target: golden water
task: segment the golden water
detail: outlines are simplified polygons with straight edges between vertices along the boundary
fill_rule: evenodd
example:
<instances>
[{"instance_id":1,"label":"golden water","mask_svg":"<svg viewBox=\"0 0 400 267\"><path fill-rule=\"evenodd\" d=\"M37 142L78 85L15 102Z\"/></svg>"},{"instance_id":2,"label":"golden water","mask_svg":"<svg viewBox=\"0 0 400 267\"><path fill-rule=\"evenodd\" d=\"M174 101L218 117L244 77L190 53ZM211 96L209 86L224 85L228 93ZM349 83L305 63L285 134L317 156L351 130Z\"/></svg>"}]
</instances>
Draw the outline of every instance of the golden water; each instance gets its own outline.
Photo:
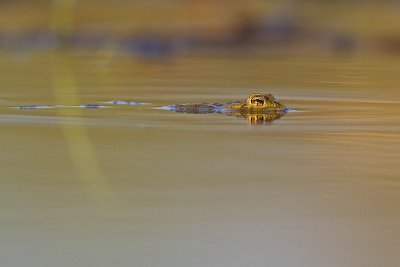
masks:
<instances>
[{"instance_id":1,"label":"golden water","mask_svg":"<svg viewBox=\"0 0 400 267\"><path fill-rule=\"evenodd\" d=\"M89 56L54 52L50 54L3 54L0 58L0 160L0 266L374 266L398 266L400 242L400 84L398 59L360 55L336 57L326 55L313 58L298 56L252 56L186 57L174 60L156 61L138 61L131 58L111 58L106 55ZM223 102L242 99L254 91L273 94L286 105L296 110L268 125L252 126L243 119L219 114L183 114L155 108L174 103L199 102ZM19 110L10 106L100 103L114 99L138 101L148 104L137 106L116 105L103 109L60 108L37 110Z\"/></svg>"}]
</instances>

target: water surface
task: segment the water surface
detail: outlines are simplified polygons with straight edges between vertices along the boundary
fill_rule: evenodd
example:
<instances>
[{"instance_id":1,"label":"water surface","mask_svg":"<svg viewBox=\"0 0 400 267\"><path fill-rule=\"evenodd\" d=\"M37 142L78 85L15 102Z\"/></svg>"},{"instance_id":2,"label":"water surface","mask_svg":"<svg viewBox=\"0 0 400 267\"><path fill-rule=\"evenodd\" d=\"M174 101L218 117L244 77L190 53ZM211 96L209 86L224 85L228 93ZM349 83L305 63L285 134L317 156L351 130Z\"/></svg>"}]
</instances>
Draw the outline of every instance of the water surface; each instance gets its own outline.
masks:
<instances>
[{"instance_id":1,"label":"water surface","mask_svg":"<svg viewBox=\"0 0 400 267\"><path fill-rule=\"evenodd\" d=\"M24 63L12 57L3 57L0 64L1 72L7 74L1 77L0 125L1 129L0 250L1 266L324 266L397 266L400 262L398 251L400 244L400 167L400 98L395 60L359 57L347 58L267 58L238 57L202 58L190 57L174 62L142 62L121 58L100 65L90 56L47 55L24 57ZM225 102L242 99L254 91L274 94L278 99L296 111L265 125L251 125L244 119L218 114L184 114L156 108L175 103L200 102ZM11 108L23 105L58 105L76 107L28 110ZM115 99L147 103L142 105L112 105L105 102ZM79 108L83 104L102 104L110 107L95 109Z\"/></svg>"}]
</instances>

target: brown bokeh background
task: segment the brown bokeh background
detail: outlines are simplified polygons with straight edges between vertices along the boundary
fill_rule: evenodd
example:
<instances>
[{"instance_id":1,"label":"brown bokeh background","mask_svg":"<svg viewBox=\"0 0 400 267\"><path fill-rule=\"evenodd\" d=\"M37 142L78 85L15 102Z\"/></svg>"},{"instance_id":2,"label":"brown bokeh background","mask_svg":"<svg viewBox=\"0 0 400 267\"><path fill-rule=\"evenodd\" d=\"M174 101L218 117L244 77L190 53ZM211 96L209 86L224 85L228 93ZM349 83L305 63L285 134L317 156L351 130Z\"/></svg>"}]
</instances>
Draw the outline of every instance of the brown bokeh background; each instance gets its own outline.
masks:
<instances>
[{"instance_id":1,"label":"brown bokeh background","mask_svg":"<svg viewBox=\"0 0 400 267\"><path fill-rule=\"evenodd\" d=\"M243 1L213 1L207 0L177 1L135 1L119 0L113 1L45 0L35 1L0 1L0 49L36 49L51 48L62 44L90 52L107 47L116 52L145 57L173 57L177 55L200 52L215 53L254 51L261 52L290 52L312 54L321 52L346 53L362 52L375 53L400 53L400 6L397 1L325 1L311 0L263 1L259 0Z\"/></svg>"}]
</instances>

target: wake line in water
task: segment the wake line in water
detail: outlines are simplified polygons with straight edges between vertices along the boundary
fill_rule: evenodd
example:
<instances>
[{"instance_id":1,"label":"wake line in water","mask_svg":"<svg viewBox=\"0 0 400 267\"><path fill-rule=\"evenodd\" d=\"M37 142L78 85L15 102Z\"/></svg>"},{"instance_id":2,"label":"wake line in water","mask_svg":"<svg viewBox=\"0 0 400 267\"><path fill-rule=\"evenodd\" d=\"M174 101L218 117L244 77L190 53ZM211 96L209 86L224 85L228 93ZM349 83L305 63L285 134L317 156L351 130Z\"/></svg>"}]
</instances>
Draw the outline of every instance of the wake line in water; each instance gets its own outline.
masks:
<instances>
[{"instance_id":1,"label":"wake line in water","mask_svg":"<svg viewBox=\"0 0 400 267\"><path fill-rule=\"evenodd\" d=\"M32 124L36 123L49 124L57 124L62 123L62 118L58 117L50 116L28 115L19 115L1 114L0 117L0 123L11 124Z\"/></svg>"},{"instance_id":2,"label":"wake line in water","mask_svg":"<svg viewBox=\"0 0 400 267\"><path fill-rule=\"evenodd\" d=\"M41 109L45 109L64 108L82 108L91 109L108 108L112 108L108 106L104 106L96 104L86 104L82 105L73 106L59 105L32 105L14 106L10 108L21 109L30 110Z\"/></svg>"},{"instance_id":3,"label":"wake line in water","mask_svg":"<svg viewBox=\"0 0 400 267\"><path fill-rule=\"evenodd\" d=\"M44 109L65 108L78 108L91 109L112 108L112 106L103 105L97 104L84 104L80 105L27 105L15 106L11 106L11 108L20 109L31 110L40 109ZM136 106L146 104L146 103L139 102L127 101L114 100L112 101L102 102L105 103L115 105L121 105Z\"/></svg>"},{"instance_id":4,"label":"wake line in water","mask_svg":"<svg viewBox=\"0 0 400 267\"><path fill-rule=\"evenodd\" d=\"M34 124L55 125L63 125L67 123L70 125L103 126L122 127L127 126L132 127L132 120L118 120L99 118L95 118L63 116L59 116L31 115L22 115L4 114L0 114L0 125L3 124L30 125ZM139 127L141 125L134 125ZM68 119L68 122L65 120Z\"/></svg>"},{"instance_id":5,"label":"wake line in water","mask_svg":"<svg viewBox=\"0 0 400 267\"><path fill-rule=\"evenodd\" d=\"M292 101L307 101L334 102L338 102L357 103L364 103L383 104L400 104L400 101L379 100L357 99L335 98L333 98L313 97L293 97L289 98L284 98L284 100Z\"/></svg>"}]
</instances>

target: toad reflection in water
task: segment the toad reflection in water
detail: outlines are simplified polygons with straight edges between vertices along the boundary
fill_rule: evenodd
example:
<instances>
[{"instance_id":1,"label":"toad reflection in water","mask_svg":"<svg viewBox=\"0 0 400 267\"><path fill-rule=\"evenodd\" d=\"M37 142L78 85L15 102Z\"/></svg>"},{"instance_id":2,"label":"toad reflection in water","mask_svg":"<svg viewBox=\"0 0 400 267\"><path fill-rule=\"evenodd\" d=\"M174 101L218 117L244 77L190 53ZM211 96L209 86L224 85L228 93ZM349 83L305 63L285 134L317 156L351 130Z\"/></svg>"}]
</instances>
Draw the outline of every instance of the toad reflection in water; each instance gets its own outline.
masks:
<instances>
[{"instance_id":1,"label":"toad reflection in water","mask_svg":"<svg viewBox=\"0 0 400 267\"><path fill-rule=\"evenodd\" d=\"M176 112L196 114L217 113L222 113L228 115L247 119L250 124L254 125L268 123L280 118L286 114L290 109L286 108L284 105L277 101L275 97L271 94L264 95L259 93L254 93L248 97L245 101L239 101L224 103L198 103L176 104L163 107L166 109Z\"/></svg>"}]
</instances>

